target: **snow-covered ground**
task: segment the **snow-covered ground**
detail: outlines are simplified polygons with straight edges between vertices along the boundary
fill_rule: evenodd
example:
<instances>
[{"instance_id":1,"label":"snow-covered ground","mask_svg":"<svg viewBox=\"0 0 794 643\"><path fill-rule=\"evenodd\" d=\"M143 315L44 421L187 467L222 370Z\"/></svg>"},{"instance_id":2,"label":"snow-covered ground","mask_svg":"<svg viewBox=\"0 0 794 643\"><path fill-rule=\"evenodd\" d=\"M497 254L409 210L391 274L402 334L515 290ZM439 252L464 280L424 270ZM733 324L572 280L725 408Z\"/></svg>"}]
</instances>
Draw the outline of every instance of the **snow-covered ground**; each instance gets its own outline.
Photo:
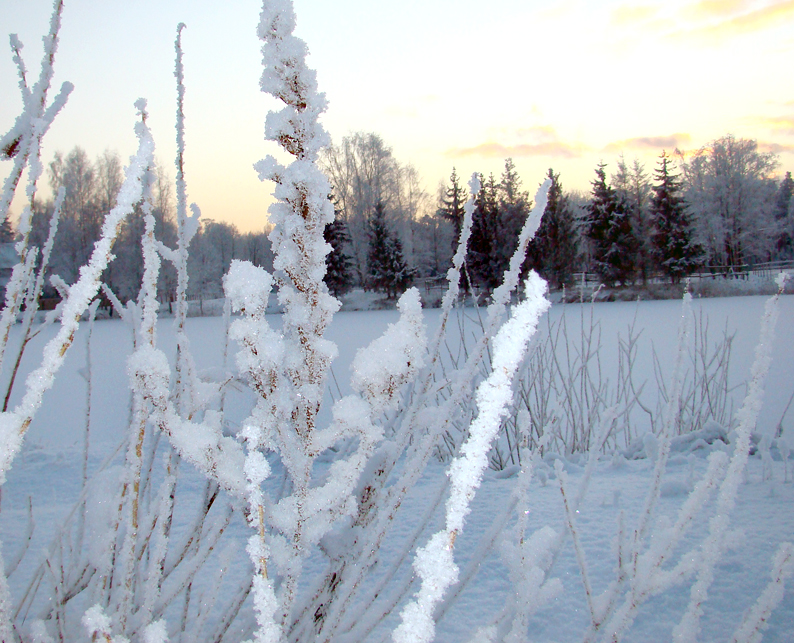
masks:
<instances>
[{"instance_id":1,"label":"snow-covered ground","mask_svg":"<svg viewBox=\"0 0 794 643\"><path fill-rule=\"evenodd\" d=\"M58 530L80 496L87 399L86 329L83 325L52 390L48 392L3 487L0 532L7 569L27 539L29 497L35 523L30 546L9 581L14 602L20 601ZM772 558L780 542L794 541L794 462L788 463L788 480L779 453L773 449L772 477L766 477L760 456L751 457L730 522L729 551L719 560L702 619L702 640L727 641L769 581ZM469 561L476 561L472 578L452 600L442 603L437 641L469 641L479 628L491 624L515 589L507 562L500 557L499 540L510 534L515 515L493 536L496 546L480 560L476 548L499 521L518 481L515 469L488 472L454 550L463 575ZM601 594L614 578L616 564L615 542L621 514L629 534L640 516L655 463L640 449L641 458L629 460L618 454L604 456L596 465L588 491L575 517L593 594ZM128 425L130 397L125 364L132 345L130 329L117 319L95 322L92 345L89 475L121 445ZM634 375L637 383L648 382L641 396L649 407L656 408L653 350L667 376L672 368L681 303L676 301L594 304L594 319L600 323L604 377L611 380L619 342L631 324L639 335ZM583 582L570 537L566 537L548 575L561 581L562 591L529 619L529 641L580 641L589 621ZM730 373L736 409L741 403L756 344L765 297L694 300L694 313L708 321L709 342L717 342L725 329L733 334ZM794 296L780 299L780 318L757 433L773 438L794 389ZM341 356L334 362L330 396L349 393L350 366L356 350L380 335L398 315L393 311L338 312L326 336L338 344ZM732 449L718 441L715 446L675 452L668 463L652 534L674 524L678 510L705 471L709 452ZM418 486L405 502L367 582L374 585L401 553L402 536L416 529L440 486L446 484L445 466L433 460ZM406 562L384 588L373 605L351 628L350 640L383 640L398 625L400 608L419 587ZM526 506L517 508L527 517L527 535L547 525L558 534L566 534L565 517L552 455L537 463ZM689 601L691 579L644 604L624 641L669 641ZM187 328L198 369L209 377L222 377L225 332L222 317L190 318ZM249 574L244 548L248 530L240 516L235 515L217 550L219 559L229 570L223 582L236 587L230 576ZM764 641L794 640L794 591L790 584L765 633ZM713 501L696 518L692 529L672 554L673 562L708 531ZM548 316L552 324L565 314L573 338L583 317L588 324L590 305L554 306ZM562 458L570 489L577 488L584 471L585 457L577 454ZM245 393L230 390L226 409L240 408L225 430L234 433L247 412ZM27 349L18 382L35 366L46 337L38 336ZM175 353L172 320L163 319L158 328L158 343L169 354ZM111 476L107 472L89 485L89 498L101 499ZM249 604L226 640L233 640L252 624ZM794 407L782 420L783 435L794 447ZM420 546L441 526L437 514L425 525L418 541ZM475 310L463 311L465 333L475 332ZM200 493L202 477L187 474L184 488ZM102 530L102 507L95 508L87 528ZM167 614L170 633L180 628L177 612ZM309 562L307 577L322 571L317 557ZM206 577L196 582L197 595L215 581ZM438 310L426 311L429 328L437 322ZM175 530L190 520L176 512ZM29 616L40 615L44 604L36 603ZM647 429L638 413L636 433ZM18 340L12 329L10 355ZM101 532L91 536L101 542Z\"/></svg>"}]
</instances>

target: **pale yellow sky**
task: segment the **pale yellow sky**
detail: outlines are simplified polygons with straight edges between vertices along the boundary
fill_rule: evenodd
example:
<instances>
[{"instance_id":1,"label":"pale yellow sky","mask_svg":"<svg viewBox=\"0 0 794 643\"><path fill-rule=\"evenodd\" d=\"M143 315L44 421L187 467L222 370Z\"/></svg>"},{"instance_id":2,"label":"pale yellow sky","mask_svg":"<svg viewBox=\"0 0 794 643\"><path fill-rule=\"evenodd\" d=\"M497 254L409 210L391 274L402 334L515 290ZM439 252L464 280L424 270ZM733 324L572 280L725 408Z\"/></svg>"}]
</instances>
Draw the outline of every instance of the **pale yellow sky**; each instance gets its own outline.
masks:
<instances>
[{"instance_id":1,"label":"pale yellow sky","mask_svg":"<svg viewBox=\"0 0 794 643\"><path fill-rule=\"evenodd\" d=\"M661 149L695 149L726 133L758 140L760 147L780 154L779 174L794 169L794 87L788 78L794 65L794 0L675 0L635 3L571 0L553 3L530 0L405 0L400 3L377 3L370 0L295 0L299 35L307 41L319 82L331 105L323 121L335 141L354 130L379 132L401 162L415 165L431 195L455 166L462 177L476 171L500 175L506 157L512 156L527 189L534 190L550 166L560 173L564 187L588 190L595 166L602 159L612 172L618 155L642 160L651 174ZM174 132L173 41L178 21L188 24L184 33L189 195L207 218L230 221L245 231L264 226L271 187L260 183L251 165L275 148L262 138L265 112L276 103L257 89L261 63L256 30L259 0L123 0L69 0L64 11L62 39L56 64L56 84L69 79L77 88L45 141L45 161L80 144L93 158L109 147L126 158L134 152L134 100L147 97L159 158L173 176ZM0 0L0 28L21 37L30 74L36 70L51 6L49 0ZM9 128L20 108L14 68L8 54L0 57L0 130ZM9 170L0 165L0 179Z\"/></svg>"}]
</instances>

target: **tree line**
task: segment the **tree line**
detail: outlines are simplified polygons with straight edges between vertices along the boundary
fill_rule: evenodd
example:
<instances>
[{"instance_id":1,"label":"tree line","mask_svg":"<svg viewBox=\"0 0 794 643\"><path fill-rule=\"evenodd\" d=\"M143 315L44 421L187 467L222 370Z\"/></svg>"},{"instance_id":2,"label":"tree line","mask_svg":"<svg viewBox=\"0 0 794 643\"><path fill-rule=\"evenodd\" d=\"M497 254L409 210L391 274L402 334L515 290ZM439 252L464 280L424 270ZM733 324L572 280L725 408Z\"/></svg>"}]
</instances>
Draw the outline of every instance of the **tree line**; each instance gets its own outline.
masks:
<instances>
[{"instance_id":1,"label":"tree line","mask_svg":"<svg viewBox=\"0 0 794 643\"><path fill-rule=\"evenodd\" d=\"M76 147L65 155L58 153L48 167L48 178L52 193L57 194L62 188L64 196L60 209L48 273L59 276L64 284L72 284L78 279L80 267L87 263L95 242L99 238L104 215L114 207L123 179L122 163L117 153L107 151L92 161L82 148ZM189 281L188 296L195 299L222 297L222 279L233 259L246 260L272 271L273 256L267 239L268 227L259 232L240 233L234 224L203 219L190 247L188 266ZM139 206L124 223L113 249L115 258L103 276L104 283L122 303L138 296L144 267L140 241L144 231L144 215ZM172 183L163 167L157 166L152 187L156 239L170 247L176 246L177 233ZM31 226L31 241L43 248L49 235L55 205L53 199L35 203ZM166 262L160 273L158 287L161 302L169 302L173 299L177 279L174 267ZM52 284L45 287L45 297L60 295ZM13 240L13 231L3 236L4 241Z\"/></svg>"},{"instance_id":2,"label":"tree line","mask_svg":"<svg viewBox=\"0 0 794 643\"><path fill-rule=\"evenodd\" d=\"M789 171L781 181L773 177L779 162L775 154L760 151L755 141L725 136L691 154L662 152L651 176L637 158L630 163L620 156L610 177L606 163L597 165L590 193L564 190L559 174L549 168L551 187L541 226L527 253L523 270L536 269L555 289L572 285L576 273L594 273L607 286L631 285L661 276L675 282L698 270L728 271L761 262L794 258L794 182ZM328 147L321 162L333 188L330 196L338 217L324 232L331 249L327 259L326 283L335 295L357 287L378 291L393 299L418 279L440 277L446 273L460 233L468 190L454 168L434 199L422 188L417 169L399 162L380 136L373 133L355 133ZM99 235L104 213L113 207L124 176L119 155L107 151L93 161L78 146L64 156L58 152L48 168L52 194L65 190L49 269L67 284L75 282ZM532 202L511 159L507 159L500 177L480 175L466 264L467 287L489 293L501 280ZM205 219L189 247L189 297L207 299L222 296L222 278L233 259L244 259L271 271L273 259L265 225L261 231L242 233L233 224ZM144 271L139 239L143 233L143 213L138 211L125 223L114 248L116 258L105 273L105 283L123 303L136 295ZM169 246L175 246L176 228L171 184L164 169L157 168L153 188L157 239ZM42 247L48 235L54 204L50 201L35 204L31 235ZM161 302L171 300L177 279L171 267L163 267L159 286ZM8 219L0 229L2 242L14 238Z\"/></svg>"},{"instance_id":3,"label":"tree line","mask_svg":"<svg viewBox=\"0 0 794 643\"><path fill-rule=\"evenodd\" d=\"M558 173L547 171L552 184L540 229L529 247L523 269L536 269L556 288L572 285L575 273L594 273L607 287L624 286L661 277L677 282L697 270L729 272L757 263L794 258L794 214L792 203L793 183L790 171L778 182L772 174L779 164L775 154L760 151L755 141L724 136L691 154L662 152L652 176L637 158L631 163L620 157L609 179L605 162L597 165L590 194L564 190ZM428 195L418 196L413 170L396 162L382 140L375 134L354 134L328 150L325 168L332 182L338 219L333 236L326 238L333 247L330 278L335 293L354 286L375 288L391 295L411 281L406 275L428 277L443 274L460 232L468 190L453 167L449 181L440 188L433 215L416 216L418 204L425 203ZM466 265L469 286L489 293L499 282L517 242L518 233L533 204L510 158L506 160L501 177L479 175L481 187L476 199ZM389 251L384 251L383 226L392 243ZM390 281L389 265L395 266Z\"/></svg>"}]
</instances>

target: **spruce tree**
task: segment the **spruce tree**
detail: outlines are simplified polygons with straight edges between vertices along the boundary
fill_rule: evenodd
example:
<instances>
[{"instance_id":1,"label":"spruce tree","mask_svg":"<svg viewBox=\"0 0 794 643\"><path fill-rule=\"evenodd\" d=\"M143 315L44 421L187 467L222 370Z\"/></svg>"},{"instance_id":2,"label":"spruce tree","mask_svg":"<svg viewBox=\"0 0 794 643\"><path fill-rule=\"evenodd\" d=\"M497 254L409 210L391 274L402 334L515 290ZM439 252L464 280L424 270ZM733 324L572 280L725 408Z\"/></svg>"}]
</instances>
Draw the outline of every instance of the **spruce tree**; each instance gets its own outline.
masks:
<instances>
[{"instance_id":1,"label":"spruce tree","mask_svg":"<svg viewBox=\"0 0 794 643\"><path fill-rule=\"evenodd\" d=\"M511 158L507 158L498 188L498 205L499 213L496 252L498 262L497 273L500 282L503 272L508 269L510 260L517 247L520 234L531 208L531 200L529 195L522 187L522 183ZM522 273L526 274L531 266L531 259L527 257L522 266Z\"/></svg>"},{"instance_id":2,"label":"spruce tree","mask_svg":"<svg viewBox=\"0 0 794 643\"><path fill-rule=\"evenodd\" d=\"M593 244L593 268L607 286L614 286L620 283L625 285L633 281L636 260L637 242L632 229L629 207L625 200L618 195L613 188L606 183L605 164L601 163L596 170L596 178L593 182L592 200L589 207L590 215L589 237Z\"/></svg>"},{"instance_id":3,"label":"spruce tree","mask_svg":"<svg viewBox=\"0 0 794 643\"><path fill-rule=\"evenodd\" d=\"M376 291L385 293L390 300L405 291L410 286L417 272L404 261L402 246L398 238L389 231L385 218L385 209L382 202L378 202L369 220L369 227L370 243L367 263L370 288Z\"/></svg>"},{"instance_id":4,"label":"spruce tree","mask_svg":"<svg viewBox=\"0 0 794 643\"><path fill-rule=\"evenodd\" d=\"M547 203L540 226L531 246L534 266L543 277L548 280L553 288L559 288L572 284L577 256L577 250L573 211L562 189L558 174L549 169L548 177L551 181Z\"/></svg>"},{"instance_id":5,"label":"spruce tree","mask_svg":"<svg viewBox=\"0 0 794 643\"><path fill-rule=\"evenodd\" d=\"M352 267L353 263L349 255L345 251L345 246L351 241L344 221L338 218L326 226L324 232L324 239L331 247L331 251L326 257L326 272L324 280L331 294L338 296L348 292L352 286L353 280Z\"/></svg>"},{"instance_id":6,"label":"spruce tree","mask_svg":"<svg viewBox=\"0 0 794 643\"><path fill-rule=\"evenodd\" d=\"M14 241L15 235L14 229L10 217L10 211L3 220L0 226L0 243L10 243Z\"/></svg>"},{"instance_id":7,"label":"spruce tree","mask_svg":"<svg viewBox=\"0 0 794 643\"><path fill-rule=\"evenodd\" d=\"M651 209L655 229L653 239L658 265L674 284L680 282L681 278L691 274L701 262L703 250L693 239L694 230L688 212L685 200L681 195L681 183L676 175L672 173L672 162L664 151L660 157L659 166L655 173L655 182L651 199Z\"/></svg>"},{"instance_id":8,"label":"spruce tree","mask_svg":"<svg viewBox=\"0 0 794 643\"><path fill-rule=\"evenodd\" d=\"M481 188L475 200L475 208L472 219L472 228L467 257L467 266L469 277L473 284L488 291L493 290L500 282L503 269L498 250L499 243L503 241L499 238L500 226L500 213L496 181L491 174L488 180L484 182L481 176Z\"/></svg>"},{"instance_id":9,"label":"spruce tree","mask_svg":"<svg viewBox=\"0 0 794 643\"><path fill-rule=\"evenodd\" d=\"M453 167L449 187L445 188L439 199L440 202L437 211L437 215L453 224L455 233L453 241L453 249L457 247L464 215L464 206L468 199L468 195L465 187L460 185L460 180L456 172L456 168Z\"/></svg>"}]
</instances>

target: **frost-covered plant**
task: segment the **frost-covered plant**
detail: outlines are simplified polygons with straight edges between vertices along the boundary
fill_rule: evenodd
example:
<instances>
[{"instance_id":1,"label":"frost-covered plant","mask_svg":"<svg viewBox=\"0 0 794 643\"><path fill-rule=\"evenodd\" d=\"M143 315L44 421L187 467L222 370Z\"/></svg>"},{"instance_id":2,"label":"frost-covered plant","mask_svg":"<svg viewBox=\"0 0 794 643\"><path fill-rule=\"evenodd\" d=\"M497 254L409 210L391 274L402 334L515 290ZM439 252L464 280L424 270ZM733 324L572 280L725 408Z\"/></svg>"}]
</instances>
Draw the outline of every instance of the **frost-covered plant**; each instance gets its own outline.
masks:
<instances>
[{"instance_id":1,"label":"frost-covered plant","mask_svg":"<svg viewBox=\"0 0 794 643\"><path fill-rule=\"evenodd\" d=\"M324 335L338 304L322 283L327 251L322 232L333 217L328 183L317 168L318 152L328 139L318 119L326 106L313 72L306 67L306 45L294 36L295 18L290 0L264 0L258 32L264 42L262 88L285 104L267 117L266 136L294 158L286 166L269 157L255 165L261 178L276 183L272 240L276 257L273 275L246 262L233 262L224 282L228 311L238 315L227 323L229 338L238 343L237 373L201 380L194 366L185 322L188 246L198 223L198 209L188 216L184 163L184 91L180 24L177 28L177 190L179 235L175 249L156 242L150 200L152 145L141 103L140 150L131 163L118 205L107 217L105 235L76 285L59 284L66 296L61 329L27 386L36 394L0 417L4 472L18 450L21 436L74 336L78 318L97 289L121 216L138 206L144 214L144 276L137 302L113 303L133 332L133 351L128 362L131 403L122 466L104 467L85 484L73 515L59 531L31 585L51 591L30 632L33 640L49 640L48 627L63 641L75 636L78 619L94 640L163 643L170 633L180 640L363 641L392 614L401 614L394 641L430 641L437 623L462 594L499 540L515 590L492 622L475 633L475 640L525 641L531 615L562 589L551 573L569 535L581 574L590 621L584 640L619 639L647 598L698 574L695 586L705 591L725 534L723 523L712 521L703 564L692 549L671 565L676 548L718 484L728 458L717 452L670 528L655 533L650 528L681 405L686 324L682 325L675 376L666 390L667 409L661 422L651 483L642 513L620 519L615 580L599 594L591 581L577 516L604 445L615 440L615 426L628 435L628 418L640 396L631 374L637 334L632 331L621 347L624 368L613 396L596 376L598 333L594 323L568 358L569 378L551 353L535 365L537 378L550 369L562 380L552 385L525 381L534 398L515 414L508 451L522 468L511 500L498 510L468 561L459 569L454 554L486 468L489 450L510 411L514 378L545 308L545 284L531 272L521 297L517 294L526 247L539 225L549 183L540 186L511 262L482 319L481 332L456 362L443 355L460 286L478 183L474 177L437 330L428 340L417 290L410 290L399 300L399 319L353 359L352 393L333 402L327 423L320 420L328 370L337 349ZM575 490L558 458L555 468L565 520L557 529L530 521L532 469L545 477L542 455L556 439L562 451L587 450L587 465ZM156 341L156 287L161 258L178 268L175 365ZM774 563L771 583L737 632L736 640L755 640L791 572L791 549L783 546ZM405 504L444 439L450 470L407 530ZM205 479L192 520L180 532L175 526L177 495L187 468ZM536 404L555 386L572 401L565 412L576 425L566 434L559 423L541 431L532 422L554 415ZM229 565L235 547L217 553L236 514L248 524L247 565ZM251 407L235 436L224 396L228 385L247 389ZM746 444L741 435L718 504L728 510ZM0 580L0 635L12 641L13 620L4 575ZM265 309L274 288L284 309L281 330L270 325ZM241 573L230 598L212 595L230 568ZM220 563L205 594L194 582L215 554ZM29 613L38 588L25 593L16 612ZM379 552L386 542L397 547L396 555L381 559ZM86 501L101 488L106 510ZM555 351L568 337L562 328L550 345ZM749 407L756 408L760 390L752 384ZM696 614L703 593L693 596L691 612ZM743 431L753 418L745 412L739 423Z\"/></svg>"},{"instance_id":2,"label":"frost-covered plant","mask_svg":"<svg viewBox=\"0 0 794 643\"><path fill-rule=\"evenodd\" d=\"M24 437L41 403L45 391L52 386L54 378L64 361L67 352L73 342L80 319L99 289L101 276L111 257L111 247L125 217L131 213L135 203L141 199L144 173L151 166L154 146L146 121L145 100L136 103L141 119L136 128L139 144L138 153L132 159L119 195L117 204L105 219L100 240L96 244L88 264L83 269L77 282L70 287L61 311L61 323L58 332L45 346L40 365L27 378L22 399L13 409L0 414L0 480L4 481L6 472L21 448ZM7 602L0 597L3 609L0 613L0 628L9 628L11 623ZM14 304L9 302L6 310Z\"/></svg>"},{"instance_id":3,"label":"frost-covered plant","mask_svg":"<svg viewBox=\"0 0 794 643\"><path fill-rule=\"evenodd\" d=\"M684 312L692 329L687 334L680 377L673 378L664 373L655 348L653 350L654 378L638 382L636 364L638 351L642 345L642 332L636 328L636 320L629 325L625 334L618 334L617 355L604 356L600 324L595 318L592 304L589 311L581 305L577 327L563 313L557 322L551 322L533 345L519 379L513 411L505 420L499 439L491 449L490 460L492 468L501 469L519 464L521 435L526 434L530 445L536 449L545 436L545 448L561 453L583 453L591 447L592 428L599 425L606 409L616 407L617 413L606 446L611 449L637 450L642 438L642 425L647 425L656 436L662 434L671 399L677 399L678 406L673 415L672 435L698 431L714 421L727 431L731 428L733 391L728 379L733 337L725 330L714 343L710 340L708 319L694 315L689 307ZM672 381L679 381L680 395L669 389Z\"/></svg>"},{"instance_id":4,"label":"frost-covered plant","mask_svg":"<svg viewBox=\"0 0 794 643\"><path fill-rule=\"evenodd\" d=\"M772 359L772 350L775 328L778 316L778 301L784 290L787 275L781 272L777 280L778 292L767 301L761 323L760 335L750 373L748 388L743 404L737 412L737 424L734 451L719 490L715 514L710 521L708 534L701 547L700 555L697 559L697 578L690 591L690 601L683 618L672 632L677 642L696 641L700 628L699 619L714 576L714 568L721 555L731 515L750 451L750 434L756 424L761 407L765 381Z\"/></svg>"},{"instance_id":5,"label":"frost-covered plant","mask_svg":"<svg viewBox=\"0 0 794 643\"><path fill-rule=\"evenodd\" d=\"M32 88L28 86L26 68L21 53L23 46L15 34L11 34L10 41L13 57L18 70L20 91L22 95L23 109L12 127L0 140L0 159L13 160L13 167L5 181L0 196L0 217L6 218L24 170L28 168L28 178L25 190L26 204L21 214L17 229L19 237L15 247L21 260L14 268L6 289L6 301L0 319L0 367L4 359L10 326L16 319L29 287L39 249L30 246L29 240L34 201L37 191L37 183L43 172L41 157L41 141L57 115L65 104L73 88L72 83L64 82L56 98L48 106L47 98L53 75L53 65L57 49L63 4L62 0L54 0L48 35L43 38L44 51L39 78Z\"/></svg>"},{"instance_id":6,"label":"frost-covered plant","mask_svg":"<svg viewBox=\"0 0 794 643\"><path fill-rule=\"evenodd\" d=\"M487 453L510 404L512 378L522 359L530 338L534 333L539 319L546 311L551 303L543 296L547 284L532 272L525 285L526 299L515 307L510 320L502 326L493 341L492 371L488 378L478 386L476 396L478 413L469 430L469 436L450 468L450 495L446 504L446 526L434 535L426 546L417 551L414 567L422 582L421 587L414 600L405 607L401 614L402 622L392 637L395 643L423 642L433 640L435 631L433 610L448 588L457 580L458 572L452 554L456 538L463 530L464 520L469 511L469 503L481 481L483 473L487 466Z\"/></svg>"}]
</instances>

